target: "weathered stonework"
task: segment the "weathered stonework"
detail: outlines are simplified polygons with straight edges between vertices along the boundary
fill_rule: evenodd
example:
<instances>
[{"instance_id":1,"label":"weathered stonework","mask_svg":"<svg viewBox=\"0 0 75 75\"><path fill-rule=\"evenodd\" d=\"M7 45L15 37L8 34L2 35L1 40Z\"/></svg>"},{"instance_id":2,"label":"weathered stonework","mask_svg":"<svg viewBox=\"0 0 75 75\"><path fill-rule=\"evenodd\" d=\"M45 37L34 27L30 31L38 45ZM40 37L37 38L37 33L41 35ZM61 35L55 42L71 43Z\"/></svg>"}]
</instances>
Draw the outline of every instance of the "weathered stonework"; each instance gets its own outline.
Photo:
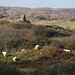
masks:
<instances>
[{"instance_id":1,"label":"weathered stonework","mask_svg":"<svg viewBox=\"0 0 75 75\"><path fill-rule=\"evenodd\" d=\"M26 16L25 15L21 15L21 21L25 21L24 22L26 21Z\"/></svg>"}]
</instances>

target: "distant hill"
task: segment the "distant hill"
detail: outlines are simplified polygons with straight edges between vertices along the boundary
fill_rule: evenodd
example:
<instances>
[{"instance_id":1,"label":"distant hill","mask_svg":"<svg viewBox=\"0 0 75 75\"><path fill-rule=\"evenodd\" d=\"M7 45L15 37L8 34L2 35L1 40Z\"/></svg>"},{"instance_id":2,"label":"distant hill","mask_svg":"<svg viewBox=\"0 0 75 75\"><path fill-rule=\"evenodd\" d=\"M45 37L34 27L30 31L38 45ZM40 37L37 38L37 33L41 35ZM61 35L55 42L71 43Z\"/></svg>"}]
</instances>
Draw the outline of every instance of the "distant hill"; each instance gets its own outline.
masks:
<instances>
[{"instance_id":1,"label":"distant hill","mask_svg":"<svg viewBox=\"0 0 75 75\"><path fill-rule=\"evenodd\" d=\"M21 15L24 14L27 16L27 19L34 20L71 20L71 21L75 20L75 8L31 8L17 7L4 7L0 6L0 18L7 18L11 16L11 17L16 18L20 18Z\"/></svg>"}]
</instances>

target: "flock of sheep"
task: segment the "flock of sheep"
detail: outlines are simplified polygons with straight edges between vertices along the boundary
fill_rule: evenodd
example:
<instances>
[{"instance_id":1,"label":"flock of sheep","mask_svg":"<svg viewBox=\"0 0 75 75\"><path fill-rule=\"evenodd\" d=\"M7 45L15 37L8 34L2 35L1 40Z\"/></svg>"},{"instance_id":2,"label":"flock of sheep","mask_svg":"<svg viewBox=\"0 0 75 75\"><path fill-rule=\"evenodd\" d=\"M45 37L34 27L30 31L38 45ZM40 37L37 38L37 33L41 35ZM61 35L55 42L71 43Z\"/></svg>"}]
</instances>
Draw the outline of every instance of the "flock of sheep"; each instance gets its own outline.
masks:
<instances>
[{"instance_id":1,"label":"flock of sheep","mask_svg":"<svg viewBox=\"0 0 75 75\"><path fill-rule=\"evenodd\" d=\"M3 56L6 57L7 56L7 52L3 51L2 52ZM15 57L14 56L13 61L17 61L18 59L19 58Z\"/></svg>"},{"instance_id":2,"label":"flock of sheep","mask_svg":"<svg viewBox=\"0 0 75 75\"><path fill-rule=\"evenodd\" d=\"M7 56L7 52L6 51L2 51L3 56L6 57ZM18 61L18 57L14 56L16 57L13 57L13 61L15 62ZM35 49L40 49L40 47L41 46L37 45L36 44ZM66 52L71 52L71 50L65 49L62 50ZM23 52L26 50L22 49L22 53Z\"/></svg>"}]
</instances>

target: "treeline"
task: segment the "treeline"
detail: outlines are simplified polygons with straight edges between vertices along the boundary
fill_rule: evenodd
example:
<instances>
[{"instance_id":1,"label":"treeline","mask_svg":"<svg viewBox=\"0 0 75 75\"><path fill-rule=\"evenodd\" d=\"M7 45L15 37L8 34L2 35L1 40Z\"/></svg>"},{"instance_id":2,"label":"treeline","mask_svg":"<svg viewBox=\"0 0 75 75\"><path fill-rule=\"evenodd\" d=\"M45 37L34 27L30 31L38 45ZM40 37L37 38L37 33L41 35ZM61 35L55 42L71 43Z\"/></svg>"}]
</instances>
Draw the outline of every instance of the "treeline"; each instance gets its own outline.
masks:
<instances>
[{"instance_id":1,"label":"treeline","mask_svg":"<svg viewBox=\"0 0 75 75\"><path fill-rule=\"evenodd\" d=\"M75 9L73 8L63 8L59 9L47 8L28 8L14 7L1 7L0 5L0 18L6 18L11 19L18 18L19 19L22 14L28 15L27 16L27 18L31 20L36 20L34 19L39 20L51 20L49 21L54 20L66 20L75 21Z\"/></svg>"}]
</instances>

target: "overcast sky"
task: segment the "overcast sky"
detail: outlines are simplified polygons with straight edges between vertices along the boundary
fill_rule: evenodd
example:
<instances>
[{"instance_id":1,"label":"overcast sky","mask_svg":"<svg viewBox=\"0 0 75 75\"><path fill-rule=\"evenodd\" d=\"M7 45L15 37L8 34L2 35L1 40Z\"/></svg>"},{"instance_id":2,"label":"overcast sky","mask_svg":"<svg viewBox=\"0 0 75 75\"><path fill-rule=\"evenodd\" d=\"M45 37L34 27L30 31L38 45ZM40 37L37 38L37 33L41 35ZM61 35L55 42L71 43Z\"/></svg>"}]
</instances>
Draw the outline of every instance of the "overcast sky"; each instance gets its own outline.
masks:
<instances>
[{"instance_id":1,"label":"overcast sky","mask_svg":"<svg viewBox=\"0 0 75 75\"><path fill-rule=\"evenodd\" d=\"M0 0L0 6L11 6L24 7L34 8L43 7L56 8L75 8L75 0Z\"/></svg>"}]
</instances>

